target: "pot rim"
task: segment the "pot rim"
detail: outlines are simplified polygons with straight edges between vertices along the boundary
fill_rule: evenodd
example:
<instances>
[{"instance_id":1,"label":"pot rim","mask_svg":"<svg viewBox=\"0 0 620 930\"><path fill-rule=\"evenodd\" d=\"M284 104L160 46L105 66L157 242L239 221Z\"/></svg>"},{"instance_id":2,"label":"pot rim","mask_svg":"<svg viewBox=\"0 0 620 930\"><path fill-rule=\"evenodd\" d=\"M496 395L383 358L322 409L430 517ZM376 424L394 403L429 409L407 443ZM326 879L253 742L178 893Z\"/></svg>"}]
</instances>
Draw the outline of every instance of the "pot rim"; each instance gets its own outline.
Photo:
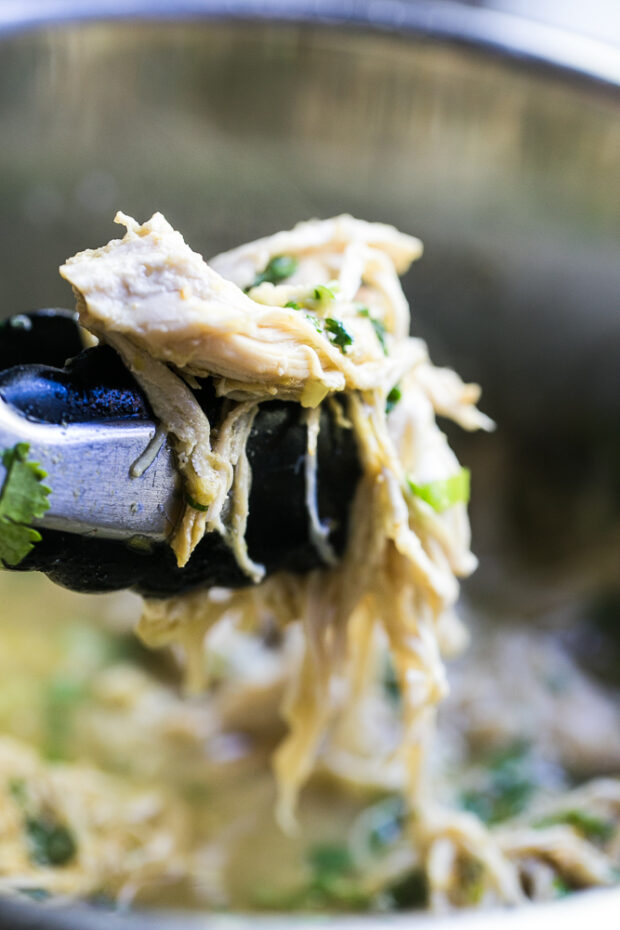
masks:
<instances>
[{"instance_id":1,"label":"pot rim","mask_svg":"<svg viewBox=\"0 0 620 930\"><path fill-rule=\"evenodd\" d=\"M323 927L338 930L411 930L413 925L420 930L524 930L547 930L551 927L561 927L565 930L582 930L585 920L597 927L606 928L615 926L620 902L620 888L598 889L579 892L558 900L528 904L509 909L492 908L481 911L469 911L440 915L424 912L357 914L272 914L222 913L161 910L143 910L121 913L99 908L87 908L82 904L40 904L12 899L0 900L0 919L3 927L9 927L13 930L107 930L112 926L117 930L319 930Z\"/></svg>"},{"instance_id":2,"label":"pot rim","mask_svg":"<svg viewBox=\"0 0 620 930\"><path fill-rule=\"evenodd\" d=\"M616 90L620 88L620 54L616 45L557 26L534 20L522 15L473 5L459 0L98 0L86 3L81 0L20 0L4 0L0 5L0 35L37 28L100 21L147 21L153 23L214 20L335 26L395 33L408 37L417 36L443 42L478 48L494 54L553 70Z\"/></svg>"}]
</instances>

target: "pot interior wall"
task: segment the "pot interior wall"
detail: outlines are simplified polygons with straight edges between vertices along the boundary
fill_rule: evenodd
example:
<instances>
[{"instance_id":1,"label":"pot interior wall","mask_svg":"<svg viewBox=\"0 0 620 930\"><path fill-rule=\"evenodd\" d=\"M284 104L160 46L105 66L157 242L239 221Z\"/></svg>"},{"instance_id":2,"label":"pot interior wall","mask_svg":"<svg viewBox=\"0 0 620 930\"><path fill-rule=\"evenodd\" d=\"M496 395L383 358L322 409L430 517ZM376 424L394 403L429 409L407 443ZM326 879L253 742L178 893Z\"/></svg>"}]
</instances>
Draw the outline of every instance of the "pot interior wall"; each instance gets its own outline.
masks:
<instances>
[{"instance_id":1,"label":"pot interior wall","mask_svg":"<svg viewBox=\"0 0 620 930\"><path fill-rule=\"evenodd\" d=\"M115 23L43 30L3 41L0 59L0 197L3 221L0 237L0 308L3 314L73 301L56 268L74 250L104 243L119 230L110 222L117 208L143 219L160 209L204 255L306 218L345 212L394 223L424 239L427 253L404 282L413 303L414 331L428 338L435 361L450 364L484 386L484 406L499 422L495 437L457 438L463 457L474 466L474 538L483 563L476 584L505 585L508 551L535 565L584 561L610 584L614 537L617 545L620 398L619 229L620 124L617 99L471 51L400 37L306 27L211 24L157 25Z\"/></svg>"}]
</instances>

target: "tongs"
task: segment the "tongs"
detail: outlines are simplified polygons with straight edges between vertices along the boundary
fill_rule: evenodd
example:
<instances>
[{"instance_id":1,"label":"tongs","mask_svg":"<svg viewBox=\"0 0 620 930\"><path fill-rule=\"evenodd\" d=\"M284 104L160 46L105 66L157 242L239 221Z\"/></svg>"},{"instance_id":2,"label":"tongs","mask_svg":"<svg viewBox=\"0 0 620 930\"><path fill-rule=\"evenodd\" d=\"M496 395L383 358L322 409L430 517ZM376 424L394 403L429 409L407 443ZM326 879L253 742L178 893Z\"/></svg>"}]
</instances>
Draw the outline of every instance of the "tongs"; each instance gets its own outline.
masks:
<instances>
[{"instance_id":1,"label":"tongs","mask_svg":"<svg viewBox=\"0 0 620 930\"><path fill-rule=\"evenodd\" d=\"M138 385L111 348L103 346L82 350L75 314L60 310L46 310L5 320L0 331L0 451L27 442L30 456L46 473L45 483L51 488L48 511L35 524L43 537L16 569L42 571L58 583L75 590L97 592L129 587L151 597L169 596L200 586L239 586L250 583L219 533L207 533L184 569L178 568L168 541L183 508L183 494L172 447L160 430ZM326 545L317 547L306 505L306 429L299 405L272 400L261 405L246 448L253 473L246 537L251 558L265 565L268 574L283 569L304 573L324 563ZM349 509L360 471L353 432L337 424L327 408L322 412L318 448L318 507L329 551L341 555L346 537ZM216 429L222 404L207 378L195 394ZM0 464L0 487L5 471Z\"/></svg>"}]
</instances>

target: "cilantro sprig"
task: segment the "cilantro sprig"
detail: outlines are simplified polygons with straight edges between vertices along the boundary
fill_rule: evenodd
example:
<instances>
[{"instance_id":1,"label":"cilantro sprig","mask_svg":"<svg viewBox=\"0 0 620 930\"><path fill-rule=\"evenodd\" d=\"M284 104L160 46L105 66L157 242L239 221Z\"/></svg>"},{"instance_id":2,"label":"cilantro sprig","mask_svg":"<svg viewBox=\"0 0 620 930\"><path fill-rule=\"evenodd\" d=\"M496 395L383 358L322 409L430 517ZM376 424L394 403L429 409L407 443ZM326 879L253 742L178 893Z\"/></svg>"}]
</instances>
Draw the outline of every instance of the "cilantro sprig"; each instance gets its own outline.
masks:
<instances>
[{"instance_id":1,"label":"cilantro sprig","mask_svg":"<svg viewBox=\"0 0 620 930\"><path fill-rule=\"evenodd\" d=\"M284 255L280 255L272 258L262 272L258 274L253 282L246 290L247 291L264 283L277 284L293 275L297 269L298 265L298 261L294 256Z\"/></svg>"},{"instance_id":2,"label":"cilantro sprig","mask_svg":"<svg viewBox=\"0 0 620 930\"><path fill-rule=\"evenodd\" d=\"M329 336L331 342L340 348L342 353L346 354L347 348L353 343L353 338L342 322L333 318L325 318L325 329Z\"/></svg>"},{"instance_id":3,"label":"cilantro sprig","mask_svg":"<svg viewBox=\"0 0 620 930\"><path fill-rule=\"evenodd\" d=\"M297 300L292 299L285 303L285 308L304 312L304 316L314 327L319 334L326 335L330 342L338 347L342 353L346 354L348 348L353 342L353 337L342 321L332 317L323 317L325 313L336 298L337 282L332 282L330 287L323 285L318 285L313 288L311 297L300 298L301 303Z\"/></svg>"},{"instance_id":4,"label":"cilantro sprig","mask_svg":"<svg viewBox=\"0 0 620 930\"><path fill-rule=\"evenodd\" d=\"M26 817L25 826L25 832L31 861L37 865L57 867L64 866L74 859L77 852L77 844L73 834L66 826L47 816Z\"/></svg>"},{"instance_id":5,"label":"cilantro sprig","mask_svg":"<svg viewBox=\"0 0 620 930\"><path fill-rule=\"evenodd\" d=\"M2 463L7 472L0 494L0 563L5 567L18 565L41 539L41 534L30 525L33 519L42 517L49 508L48 496L51 492L50 488L42 483L47 474L37 463L28 460L29 444L19 443L2 453Z\"/></svg>"},{"instance_id":6,"label":"cilantro sprig","mask_svg":"<svg viewBox=\"0 0 620 930\"><path fill-rule=\"evenodd\" d=\"M392 411L402 398L402 391L400 385L396 384L388 393L386 399L386 406L385 408L387 415Z\"/></svg>"},{"instance_id":7,"label":"cilantro sprig","mask_svg":"<svg viewBox=\"0 0 620 930\"><path fill-rule=\"evenodd\" d=\"M75 858L78 850L77 843L73 833L66 825L58 820L52 811L38 809L31 796L26 781L21 778L13 778L9 783L9 791L14 801L22 811L24 833L31 862L36 865L58 867L66 865Z\"/></svg>"}]
</instances>

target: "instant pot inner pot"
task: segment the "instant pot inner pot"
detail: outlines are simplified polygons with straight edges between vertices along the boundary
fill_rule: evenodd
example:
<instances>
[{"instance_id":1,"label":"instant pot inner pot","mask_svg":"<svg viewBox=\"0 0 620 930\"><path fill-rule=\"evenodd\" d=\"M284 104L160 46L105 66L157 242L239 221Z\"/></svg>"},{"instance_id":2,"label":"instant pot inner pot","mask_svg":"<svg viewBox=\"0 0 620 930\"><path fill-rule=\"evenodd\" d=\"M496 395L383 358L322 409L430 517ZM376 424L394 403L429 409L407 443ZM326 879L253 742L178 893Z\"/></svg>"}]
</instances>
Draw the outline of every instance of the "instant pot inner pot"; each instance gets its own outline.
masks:
<instances>
[{"instance_id":1,"label":"instant pot inner pot","mask_svg":"<svg viewBox=\"0 0 620 930\"><path fill-rule=\"evenodd\" d=\"M428 339L433 359L484 385L483 408L498 420L494 436L453 436L461 457L473 469L473 537L481 568L465 588L473 603L491 603L498 616L527 604L530 618L546 605L550 590L568 592L561 622L572 622L594 602L617 603L620 493L620 333L619 294L620 130L617 96L477 52L420 39L310 26L115 23L52 28L3 39L0 56L0 309L4 315L40 307L72 305L72 296L56 270L77 249L99 246L120 231L111 221L118 208L143 220L159 209L204 256L310 217L349 212L362 218L389 222L424 239L427 252L405 279L416 333Z\"/></svg>"}]
</instances>

